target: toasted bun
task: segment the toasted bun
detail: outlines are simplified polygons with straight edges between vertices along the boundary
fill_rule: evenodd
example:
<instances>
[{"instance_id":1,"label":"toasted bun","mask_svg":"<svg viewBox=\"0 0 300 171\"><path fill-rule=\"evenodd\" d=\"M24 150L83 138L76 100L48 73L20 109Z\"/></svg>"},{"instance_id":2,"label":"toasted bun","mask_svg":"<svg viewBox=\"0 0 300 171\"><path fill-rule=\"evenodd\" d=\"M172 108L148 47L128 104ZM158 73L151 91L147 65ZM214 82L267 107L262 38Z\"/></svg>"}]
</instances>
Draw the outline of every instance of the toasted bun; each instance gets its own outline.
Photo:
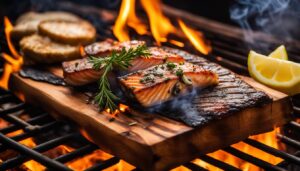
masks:
<instances>
[{"instance_id":1,"label":"toasted bun","mask_svg":"<svg viewBox=\"0 0 300 171\"><path fill-rule=\"evenodd\" d=\"M13 39L19 40L25 36L27 36L36 33L38 30L38 25L43 21L54 20L73 21L77 21L82 20L78 17L70 13L65 12L61 12L57 11L58 12L47 12L43 13L29 12L24 14L17 19L16 24L11 33Z\"/></svg>"},{"instance_id":2,"label":"toasted bun","mask_svg":"<svg viewBox=\"0 0 300 171\"><path fill-rule=\"evenodd\" d=\"M80 53L79 46L73 46L54 42L47 37L43 37L39 35L35 34L27 37L25 37L20 41L20 45L23 55L27 58L29 58L37 62L42 63L53 63L71 60L76 59L81 57Z\"/></svg>"},{"instance_id":3,"label":"toasted bun","mask_svg":"<svg viewBox=\"0 0 300 171\"><path fill-rule=\"evenodd\" d=\"M96 30L89 22L83 21L68 21L56 20L53 20L49 21L44 21L39 24L39 33L48 37L57 42L70 44L73 45L80 45L78 44L85 45L91 43L96 39Z\"/></svg>"}]
</instances>

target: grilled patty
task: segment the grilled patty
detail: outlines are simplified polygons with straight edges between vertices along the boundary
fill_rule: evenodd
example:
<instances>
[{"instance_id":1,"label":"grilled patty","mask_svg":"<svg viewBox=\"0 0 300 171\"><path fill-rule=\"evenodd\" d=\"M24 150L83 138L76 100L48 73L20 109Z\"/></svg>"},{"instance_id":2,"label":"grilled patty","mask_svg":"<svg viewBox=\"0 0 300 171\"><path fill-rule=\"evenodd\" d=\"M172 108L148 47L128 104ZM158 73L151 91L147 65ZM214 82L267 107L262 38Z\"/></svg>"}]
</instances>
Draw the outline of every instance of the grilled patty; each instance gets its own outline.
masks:
<instances>
[{"instance_id":1,"label":"grilled patty","mask_svg":"<svg viewBox=\"0 0 300 171\"><path fill-rule=\"evenodd\" d=\"M43 13L29 12L24 14L17 19L16 24L13 29L11 33L13 39L19 40L25 36L27 36L36 33L38 30L38 25L43 21L52 20L71 21L78 21L82 20L78 17L70 13L65 12L61 12L57 11L58 12L47 12Z\"/></svg>"},{"instance_id":2,"label":"grilled patty","mask_svg":"<svg viewBox=\"0 0 300 171\"><path fill-rule=\"evenodd\" d=\"M142 106L147 107L163 103L172 99L175 97L186 94L190 90L208 87L209 86L218 84L218 76L213 72L204 69L198 65L195 65L187 62L182 64L172 63L168 62L168 63L151 67L147 69L138 71L135 73L129 74L125 76L119 77L120 82L123 90L128 96L137 100Z\"/></svg>"},{"instance_id":3,"label":"grilled patty","mask_svg":"<svg viewBox=\"0 0 300 171\"><path fill-rule=\"evenodd\" d=\"M39 33L43 35L47 36L53 40L61 43L65 43L69 44L76 45L82 44L83 45L91 43L96 39L96 30L89 22L83 21L68 21L56 20L53 20L49 21L44 21L40 23L38 27L39 29Z\"/></svg>"},{"instance_id":4,"label":"grilled patty","mask_svg":"<svg viewBox=\"0 0 300 171\"><path fill-rule=\"evenodd\" d=\"M40 36L41 35L33 34L35 35L28 36L23 38L20 42L20 44L21 50L25 57L33 60L40 63L53 63L71 60L76 59L81 57L79 47L77 46L73 46L64 44L56 43L50 40L49 38Z\"/></svg>"}]
</instances>

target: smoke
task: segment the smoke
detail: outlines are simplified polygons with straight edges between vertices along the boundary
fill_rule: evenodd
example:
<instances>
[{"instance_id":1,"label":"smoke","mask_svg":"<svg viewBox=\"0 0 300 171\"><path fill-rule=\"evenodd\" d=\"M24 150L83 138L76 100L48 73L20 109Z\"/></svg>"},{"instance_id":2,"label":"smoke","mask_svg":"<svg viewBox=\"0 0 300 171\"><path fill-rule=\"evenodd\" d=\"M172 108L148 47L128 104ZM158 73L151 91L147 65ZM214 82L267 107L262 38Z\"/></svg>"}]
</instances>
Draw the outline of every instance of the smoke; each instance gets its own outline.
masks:
<instances>
[{"instance_id":1,"label":"smoke","mask_svg":"<svg viewBox=\"0 0 300 171\"><path fill-rule=\"evenodd\" d=\"M300 37L299 27L300 28L300 0L236 0L234 4L230 7L230 16L232 20L236 22L244 29L245 40L251 43L255 43L255 40L253 40L253 30L255 30L270 34L277 37L284 42L293 39Z\"/></svg>"}]
</instances>

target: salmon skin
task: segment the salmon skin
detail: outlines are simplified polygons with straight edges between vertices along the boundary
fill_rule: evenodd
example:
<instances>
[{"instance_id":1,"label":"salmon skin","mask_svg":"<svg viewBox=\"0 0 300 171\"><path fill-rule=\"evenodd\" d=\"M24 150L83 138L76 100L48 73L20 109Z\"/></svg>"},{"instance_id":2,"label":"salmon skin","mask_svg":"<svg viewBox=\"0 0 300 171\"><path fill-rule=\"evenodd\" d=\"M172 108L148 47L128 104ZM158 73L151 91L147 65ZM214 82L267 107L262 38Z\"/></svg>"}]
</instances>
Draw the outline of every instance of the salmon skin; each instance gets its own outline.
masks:
<instances>
[{"instance_id":1,"label":"salmon skin","mask_svg":"<svg viewBox=\"0 0 300 171\"><path fill-rule=\"evenodd\" d=\"M150 107L171 100L175 97L183 95L190 91L194 89L204 88L209 86L218 85L218 76L213 72L204 69L200 66L185 62L186 63L177 63L167 62L167 63L151 67L147 69L138 71L134 73L119 77L122 89L129 97L133 98L140 103L143 107Z\"/></svg>"},{"instance_id":2,"label":"salmon skin","mask_svg":"<svg viewBox=\"0 0 300 171\"><path fill-rule=\"evenodd\" d=\"M93 64L89 62L89 58L85 58L81 59L65 62L62 63L64 74L64 78L66 83L73 86L79 86L94 82L98 80L102 73L102 70L94 70L93 68ZM151 47L150 46L149 51L151 55L147 57L138 57L134 59L131 63L131 65L126 72L133 72L139 70L148 68L155 65L161 64L167 62L175 62L177 63L184 62L184 58L178 55L175 55L171 53L168 53L159 48L155 47Z\"/></svg>"}]
</instances>

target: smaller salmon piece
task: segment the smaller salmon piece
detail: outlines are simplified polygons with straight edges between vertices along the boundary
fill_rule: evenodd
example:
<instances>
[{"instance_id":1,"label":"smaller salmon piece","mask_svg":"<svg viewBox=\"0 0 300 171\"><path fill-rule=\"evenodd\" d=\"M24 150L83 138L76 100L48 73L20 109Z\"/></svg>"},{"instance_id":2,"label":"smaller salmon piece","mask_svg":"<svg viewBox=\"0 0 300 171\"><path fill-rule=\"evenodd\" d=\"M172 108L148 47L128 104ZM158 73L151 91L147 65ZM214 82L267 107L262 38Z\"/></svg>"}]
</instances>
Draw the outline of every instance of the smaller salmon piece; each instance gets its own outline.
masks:
<instances>
[{"instance_id":1,"label":"smaller salmon piece","mask_svg":"<svg viewBox=\"0 0 300 171\"><path fill-rule=\"evenodd\" d=\"M86 54L86 56L91 56L104 57L109 55L113 52L111 51L120 51L124 48L127 50L131 48L135 48L142 45L143 45L147 44L143 41L134 40L121 42L115 41L111 39L106 39L105 41L97 42L87 46L85 46L84 50Z\"/></svg>"},{"instance_id":2,"label":"smaller salmon piece","mask_svg":"<svg viewBox=\"0 0 300 171\"><path fill-rule=\"evenodd\" d=\"M203 69L201 66L185 62L180 64L176 63L172 63L168 62L168 63L151 67L147 69L138 71L134 73L119 77L122 89L128 96L134 99L140 103L143 107L148 107L163 103L171 100L175 97L187 94L190 91L194 89L200 89L218 84L218 75L211 71Z\"/></svg>"},{"instance_id":3,"label":"smaller salmon piece","mask_svg":"<svg viewBox=\"0 0 300 171\"><path fill-rule=\"evenodd\" d=\"M94 70L93 67L92 63L90 63L88 58L82 58L84 59L80 59L72 61L64 62L63 65L64 76L65 82L69 84L69 85L78 86L84 85L90 83L97 81L100 77L102 73L102 70ZM177 63L184 62L184 58L180 56L174 54L168 53L159 48L155 47L150 47L149 51L151 55L148 57L139 57L135 58L132 62L132 66L128 68L127 72L133 72L139 70L145 69L156 65L162 64L166 62L173 62Z\"/></svg>"}]
</instances>

